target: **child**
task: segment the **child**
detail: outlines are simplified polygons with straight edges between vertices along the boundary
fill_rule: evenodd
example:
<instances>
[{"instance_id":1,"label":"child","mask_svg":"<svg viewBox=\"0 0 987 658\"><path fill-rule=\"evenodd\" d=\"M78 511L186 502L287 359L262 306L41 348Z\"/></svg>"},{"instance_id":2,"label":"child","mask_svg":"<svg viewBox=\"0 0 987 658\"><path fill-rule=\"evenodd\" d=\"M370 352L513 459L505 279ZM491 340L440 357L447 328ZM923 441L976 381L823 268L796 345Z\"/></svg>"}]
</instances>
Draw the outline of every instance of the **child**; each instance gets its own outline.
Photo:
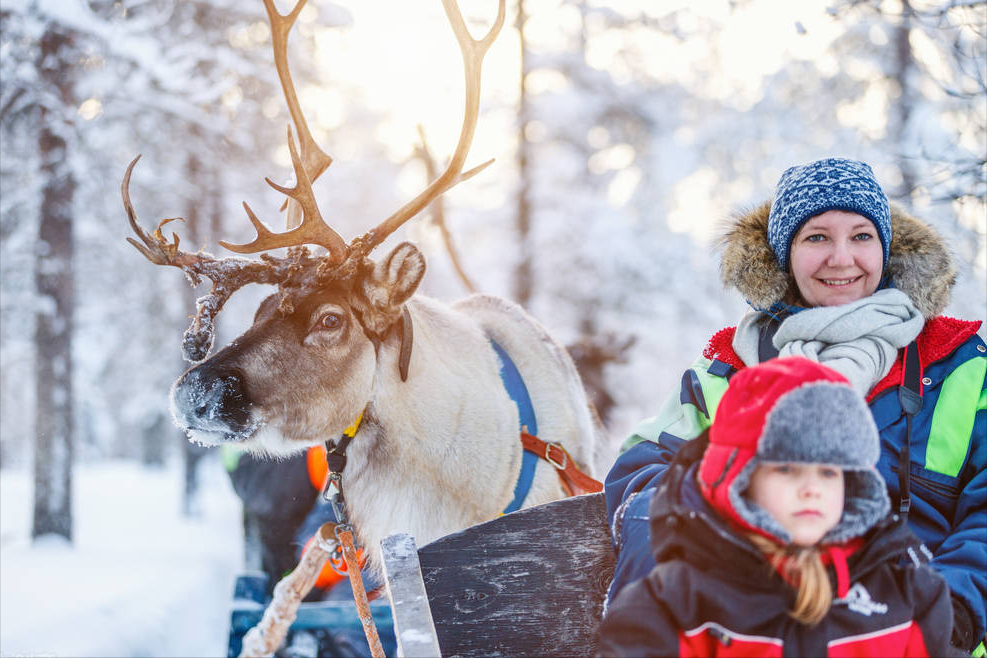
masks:
<instances>
[{"instance_id":1,"label":"child","mask_svg":"<svg viewBox=\"0 0 987 658\"><path fill-rule=\"evenodd\" d=\"M803 357L773 359L737 372L722 398L707 441L690 441L681 448L650 506L652 549L658 564L647 577L624 588L608 608L600 630L601 656L933 656L949 654L953 619L949 591L942 577L918 560L927 551L890 511L885 484L875 468L879 453L878 431L865 402L839 373Z\"/></svg>"}]
</instances>

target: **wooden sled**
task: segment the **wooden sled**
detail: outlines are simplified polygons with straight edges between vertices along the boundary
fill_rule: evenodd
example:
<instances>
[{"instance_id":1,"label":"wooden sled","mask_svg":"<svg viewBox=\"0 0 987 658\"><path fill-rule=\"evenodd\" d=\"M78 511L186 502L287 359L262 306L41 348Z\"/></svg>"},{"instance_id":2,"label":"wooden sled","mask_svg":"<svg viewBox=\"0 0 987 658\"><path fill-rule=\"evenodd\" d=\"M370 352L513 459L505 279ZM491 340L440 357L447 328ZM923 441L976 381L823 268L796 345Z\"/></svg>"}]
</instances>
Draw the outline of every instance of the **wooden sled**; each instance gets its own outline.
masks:
<instances>
[{"instance_id":1,"label":"wooden sled","mask_svg":"<svg viewBox=\"0 0 987 658\"><path fill-rule=\"evenodd\" d=\"M508 514L417 548L411 535L397 534L384 539L385 582L390 601L398 655L406 657L434 656L453 657L593 656L597 648L596 633L607 588L613 576L614 560L602 493L578 496Z\"/></svg>"}]
</instances>

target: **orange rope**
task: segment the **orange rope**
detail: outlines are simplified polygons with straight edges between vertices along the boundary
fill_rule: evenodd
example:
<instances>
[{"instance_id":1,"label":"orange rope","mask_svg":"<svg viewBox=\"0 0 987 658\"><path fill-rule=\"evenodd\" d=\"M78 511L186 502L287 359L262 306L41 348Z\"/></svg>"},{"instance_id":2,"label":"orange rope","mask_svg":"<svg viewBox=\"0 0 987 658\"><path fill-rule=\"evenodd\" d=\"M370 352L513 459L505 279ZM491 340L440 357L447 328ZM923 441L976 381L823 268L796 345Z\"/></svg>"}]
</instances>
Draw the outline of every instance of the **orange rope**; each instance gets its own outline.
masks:
<instances>
[{"instance_id":1,"label":"orange rope","mask_svg":"<svg viewBox=\"0 0 987 658\"><path fill-rule=\"evenodd\" d=\"M351 530L340 530L337 535L341 542L354 597L358 612L373 658L386 658L370 609L369 602L362 578Z\"/></svg>"}]
</instances>

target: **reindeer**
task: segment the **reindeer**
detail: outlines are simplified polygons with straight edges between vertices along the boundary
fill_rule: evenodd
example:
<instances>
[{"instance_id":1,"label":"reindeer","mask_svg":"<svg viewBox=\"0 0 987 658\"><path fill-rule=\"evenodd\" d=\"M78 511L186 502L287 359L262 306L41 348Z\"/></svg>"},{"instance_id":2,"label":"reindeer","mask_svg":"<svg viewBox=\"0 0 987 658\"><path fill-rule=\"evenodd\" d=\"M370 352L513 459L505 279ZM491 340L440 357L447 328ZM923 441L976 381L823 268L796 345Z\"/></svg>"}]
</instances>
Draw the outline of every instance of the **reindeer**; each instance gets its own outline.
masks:
<instances>
[{"instance_id":1,"label":"reindeer","mask_svg":"<svg viewBox=\"0 0 987 658\"><path fill-rule=\"evenodd\" d=\"M348 244L321 217L311 184L332 162L311 137L288 71L286 37L306 0L301 0L289 14L281 15L270 0L264 0L272 30L275 64L298 137L288 127L288 144L296 181L292 188L266 182L286 196L289 230L278 234L267 229L245 202L243 206L258 236L246 245L219 243L238 254L262 253L259 260L182 251L174 233L170 242L161 232L164 219L152 234L142 229L130 198L129 182L139 155L129 164L121 185L124 206L137 239L127 238L151 263L181 268L195 285L205 276L212 281L212 291L197 301L197 313L182 342L186 358L195 364L172 386L172 416L193 441L212 446L232 442L248 450L274 456L291 454L325 442L332 448L348 427L345 484L347 513L373 568L380 568L380 540L396 531L410 532L421 544L499 515L512 502L522 465L518 407L500 377L505 358L515 365L527 387L541 439L565 448L566 455L592 476L606 466L602 430L567 351L531 316L515 304L493 296L475 295L450 305L415 294L427 267L417 246L404 241L378 262L368 256L393 231L454 185L469 178L490 163L462 172L478 119L481 61L504 23L505 1L484 38L472 39L454 0L442 2L460 47L465 69L465 111L459 141L445 171L418 195L377 226ZM210 358L213 320L231 294L248 282L276 285L278 290L260 304L251 328ZM540 459L522 505L526 507L559 499L569 494L552 464ZM314 256L305 245L321 246L326 253ZM277 257L265 252L285 247L287 256Z\"/></svg>"}]
</instances>

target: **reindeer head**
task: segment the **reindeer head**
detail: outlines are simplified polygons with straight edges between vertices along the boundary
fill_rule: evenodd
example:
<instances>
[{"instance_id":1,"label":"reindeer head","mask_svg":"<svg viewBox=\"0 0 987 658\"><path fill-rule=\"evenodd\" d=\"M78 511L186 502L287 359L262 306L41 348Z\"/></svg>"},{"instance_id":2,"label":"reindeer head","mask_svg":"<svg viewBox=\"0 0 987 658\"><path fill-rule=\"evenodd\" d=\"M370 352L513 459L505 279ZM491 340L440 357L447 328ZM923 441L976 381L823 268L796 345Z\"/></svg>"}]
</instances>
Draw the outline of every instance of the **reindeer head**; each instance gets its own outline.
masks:
<instances>
[{"instance_id":1,"label":"reindeer head","mask_svg":"<svg viewBox=\"0 0 987 658\"><path fill-rule=\"evenodd\" d=\"M405 222L454 185L475 175L492 161L462 172L478 117L481 61L504 23L505 0L499 2L498 16L489 32L480 41L471 38L455 0L441 0L462 52L466 82L465 113L459 140L447 168L418 195L377 226L348 244L322 219L311 184L333 161L314 143L299 105L287 64L287 37L306 0L301 0L288 15L280 15L271 0L264 0L271 26L275 63L300 146L288 127L288 144L296 181L294 187L283 187L266 178L269 185L287 196L287 230L282 233L271 232L244 202L247 215L258 236L245 246L219 242L230 251L248 255L287 246L287 257L279 258L263 252L258 260L235 257L217 258L206 252L189 253L180 249L177 235L169 242L160 231L167 218L150 234L140 226L129 195L130 178L139 155L128 166L120 189L129 222L140 241L127 238L152 263L181 268L195 286L205 277L213 281L211 292L197 301L197 313L182 342L186 360L199 363L177 381L172 392L172 414L193 440L211 444L233 440L258 451L282 454L334 437L358 418L371 398L380 346L393 335L403 336L402 345L407 348L411 330L404 305L417 288L425 272L425 259L414 245L402 242L381 262L370 260L369 253ZM207 360L213 340L213 320L231 294L247 283L273 284L278 290L261 304L248 331ZM305 245L323 246L326 255L313 256ZM399 376L407 377L405 357Z\"/></svg>"}]
</instances>

